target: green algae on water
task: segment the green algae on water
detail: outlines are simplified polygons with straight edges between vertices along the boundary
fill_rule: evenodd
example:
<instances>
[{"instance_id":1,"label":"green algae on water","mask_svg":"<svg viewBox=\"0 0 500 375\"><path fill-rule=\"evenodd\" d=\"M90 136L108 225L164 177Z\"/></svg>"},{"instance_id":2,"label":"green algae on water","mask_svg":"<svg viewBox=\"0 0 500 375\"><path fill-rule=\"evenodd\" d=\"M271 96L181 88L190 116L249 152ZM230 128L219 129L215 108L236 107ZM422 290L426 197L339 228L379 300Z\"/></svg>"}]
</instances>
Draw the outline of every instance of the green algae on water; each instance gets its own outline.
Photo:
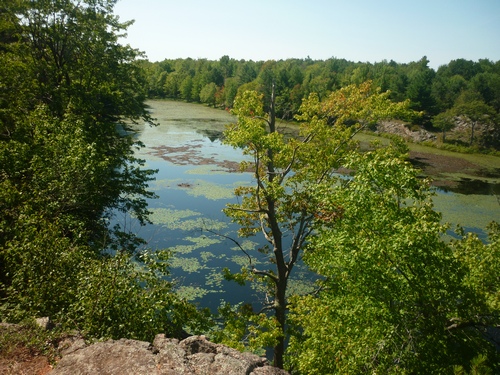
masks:
<instances>
[{"instance_id":1,"label":"green algae on water","mask_svg":"<svg viewBox=\"0 0 500 375\"><path fill-rule=\"evenodd\" d=\"M183 239L192 243L190 244L179 245L169 248L175 254L188 254L198 249L208 247L212 245L217 244L221 242L221 240L213 238L210 238L206 236L194 237L188 236Z\"/></svg>"},{"instance_id":2,"label":"green algae on water","mask_svg":"<svg viewBox=\"0 0 500 375\"><path fill-rule=\"evenodd\" d=\"M200 263L198 258L190 257L174 257L170 259L170 264L171 268L181 268L184 272L189 273L193 273L198 272L203 269L206 268Z\"/></svg>"},{"instance_id":3,"label":"green algae on water","mask_svg":"<svg viewBox=\"0 0 500 375\"><path fill-rule=\"evenodd\" d=\"M149 210L151 213L149 217L152 223L158 225L163 225L171 229L182 229L183 227L182 223L186 218L193 217L197 217L203 215L199 212L187 209L181 210L177 210L169 208L153 208Z\"/></svg>"},{"instance_id":4,"label":"green algae on water","mask_svg":"<svg viewBox=\"0 0 500 375\"><path fill-rule=\"evenodd\" d=\"M206 230L219 231L227 227L229 223L211 219L204 218L200 212L187 209L181 210L177 210L169 208L152 208L151 210L150 218L151 222L156 225L161 225L172 230L181 230L190 231L197 230L201 231Z\"/></svg>"},{"instance_id":5,"label":"green algae on water","mask_svg":"<svg viewBox=\"0 0 500 375\"><path fill-rule=\"evenodd\" d=\"M176 291L179 296L189 301L193 301L197 299L202 298L209 293L213 292L213 291L203 288L195 286L188 286L184 285L177 288Z\"/></svg>"},{"instance_id":6,"label":"green algae on water","mask_svg":"<svg viewBox=\"0 0 500 375\"><path fill-rule=\"evenodd\" d=\"M436 210L442 212L443 216L443 221L451 224L451 226L460 225L467 228L476 228L480 230L484 230L492 220L500 220L500 206L496 196L479 195L471 194L467 195L459 194L440 194L433 199ZM464 207L469 208L464 210Z\"/></svg>"}]
</instances>

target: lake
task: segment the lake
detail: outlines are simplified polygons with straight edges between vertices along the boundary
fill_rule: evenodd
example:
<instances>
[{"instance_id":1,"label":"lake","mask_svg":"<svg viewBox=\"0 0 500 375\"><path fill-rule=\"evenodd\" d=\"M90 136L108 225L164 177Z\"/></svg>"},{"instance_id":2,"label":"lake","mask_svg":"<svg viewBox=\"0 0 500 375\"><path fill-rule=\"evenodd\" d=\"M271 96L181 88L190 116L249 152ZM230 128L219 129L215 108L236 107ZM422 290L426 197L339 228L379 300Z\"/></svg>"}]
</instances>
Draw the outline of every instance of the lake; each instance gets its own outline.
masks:
<instances>
[{"instance_id":1,"label":"lake","mask_svg":"<svg viewBox=\"0 0 500 375\"><path fill-rule=\"evenodd\" d=\"M155 249L170 248L175 254L171 261L171 274L177 282L180 294L203 307L216 308L222 300L234 303L243 302L257 305L262 293L253 286L242 287L233 282L225 281L222 274L223 267L236 271L247 265L247 258L235 244L223 236L233 237L247 250L255 249L265 243L260 238L244 239L236 237L237 227L228 220L222 210L228 202L237 202L233 192L235 187L252 183L252 174L236 172L238 163L244 159L240 152L222 144L219 138L226 124L234 122L235 118L226 111L206 107L202 105L179 102L154 100L148 102L152 116L157 119L158 127L136 124L137 137L146 146L138 152L138 156L146 160L146 167L159 170L155 181L149 185L160 198L149 201L152 224L144 227L133 227L134 231L148 241L148 247ZM480 194L461 194L438 191L435 201L436 209L442 212L444 221L463 225L467 230L477 232L482 238L486 237L485 228L491 220L500 220L500 206L496 196ZM291 288L296 291L308 291L312 286L312 282L304 282L307 271L303 266L295 270ZM265 256L255 251L257 255L256 263L266 261Z\"/></svg>"}]
</instances>

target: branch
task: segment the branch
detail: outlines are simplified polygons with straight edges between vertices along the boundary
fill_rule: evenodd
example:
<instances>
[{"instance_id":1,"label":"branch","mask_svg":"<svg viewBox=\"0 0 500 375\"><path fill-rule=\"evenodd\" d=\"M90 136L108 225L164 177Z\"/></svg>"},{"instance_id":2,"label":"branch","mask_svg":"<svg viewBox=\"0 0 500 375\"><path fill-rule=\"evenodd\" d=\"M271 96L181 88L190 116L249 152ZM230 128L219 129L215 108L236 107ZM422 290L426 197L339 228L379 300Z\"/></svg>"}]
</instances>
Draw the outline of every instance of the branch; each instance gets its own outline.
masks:
<instances>
[{"instance_id":1,"label":"branch","mask_svg":"<svg viewBox=\"0 0 500 375\"><path fill-rule=\"evenodd\" d=\"M268 234L266 230L264 220L261 218L260 217L261 231L265 238L269 243L274 245L274 243L272 239Z\"/></svg>"},{"instance_id":2,"label":"branch","mask_svg":"<svg viewBox=\"0 0 500 375\"><path fill-rule=\"evenodd\" d=\"M246 255L249 260L249 263L252 268L254 268L251 257L250 256L246 250L244 250L240 243L233 238L220 233L218 233L212 230L205 228L206 231L223 238L227 239L231 241L238 246L239 249Z\"/></svg>"},{"instance_id":3,"label":"branch","mask_svg":"<svg viewBox=\"0 0 500 375\"><path fill-rule=\"evenodd\" d=\"M270 303L261 308L259 312L256 314L260 314L270 310L274 309L274 303Z\"/></svg>"},{"instance_id":4,"label":"branch","mask_svg":"<svg viewBox=\"0 0 500 375\"><path fill-rule=\"evenodd\" d=\"M489 324L479 321L473 321L469 320L467 321L463 321L462 322L460 318L451 318L449 321L451 324L446 327L446 330L450 331L471 327L481 327L485 328L490 327L494 328L499 329L500 327L499 325L494 326L496 325Z\"/></svg>"},{"instance_id":5,"label":"branch","mask_svg":"<svg viewBox=\"0 0 500 375\"><path fill-rule=\"evenodd\" d=\"M293 166L295 161L297 152L300 146L298 146L294 148L292 158L290 162L286 168L281 172L281 176L279 182L280 186L283 183L284 179L288 174Z\"/></svg>"},{"instance_id":6,"label":"branch","mask_svg":"<svg viewBox=\"0 0 500 375\"><path fill-rule=\"evenodd\" d=\"M269 278L275 283L279 282L278 281L278 277L270 272L257 270L256 268L252 266L252 273L256 275L258 275L265 276Z\"/></svg>"},{"instance_id":7,"label":"branch","mask_svg":"<svg viewBox=\"0 0 500 375\"><path fill-rule=\"evenodd\" d=\"M313 228L307 225L311 221L314 216L312 215L306 215L306 212L303 212L300 222L299 228L296 235L294 235L293 241L290 250L290 260L287 266L288 273L290 273L293 267L297 260L300 250L304 244L305 240L310 234L313 230Z\"/></svg>"},{"instance_id":8,"label":"branch","mask_svg":"<svg viewBox=\"0 0 500 375\"><path fill-rule=\"evenodd\" d=\"M265 121L269 127L270 126L271 126L269 119L266 118L261 116L253 116L252 119L256 119Z\"/></svg>"},{"instance_id":9,"label":"branch","mask_svg":"<svg viewBox=\"0 0 500 375\"><path fill-rule=\"evenodd\" d=\"M269 277L272 281L276 283L278 280L277 276L276 276L271 273L270 272L257 270L253 264L251 257L248 253L241 245L238 241L233 238L206 228L205 229L206 231L223 238L227 239L231 241L238 246L239 249L246 255L249 260L249 264L252 269L251 272L256 275L259 275Z\"/></svg>"}]
</instances>

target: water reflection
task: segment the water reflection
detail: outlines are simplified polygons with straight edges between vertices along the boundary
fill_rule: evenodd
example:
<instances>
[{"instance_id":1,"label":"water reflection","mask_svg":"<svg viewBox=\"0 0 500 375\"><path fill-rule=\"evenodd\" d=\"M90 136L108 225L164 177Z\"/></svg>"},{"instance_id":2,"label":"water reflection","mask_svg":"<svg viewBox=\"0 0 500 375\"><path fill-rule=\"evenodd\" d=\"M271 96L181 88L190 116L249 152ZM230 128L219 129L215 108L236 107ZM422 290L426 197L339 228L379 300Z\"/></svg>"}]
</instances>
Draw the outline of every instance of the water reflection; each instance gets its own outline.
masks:
<instances>
[{"instance_id":1,"label":"water reflection","mask_svg":"<svg viewBox=\"0 0 500 375\"><path fill-rule=\"evenodd\" d=\"M477 179L462 178L458 181L451 187L442 187L441 190L445 192L451 192L468 195L472 194L477 195L492 195L500 196L500 184Z\"/></svg>"}]
</instances>

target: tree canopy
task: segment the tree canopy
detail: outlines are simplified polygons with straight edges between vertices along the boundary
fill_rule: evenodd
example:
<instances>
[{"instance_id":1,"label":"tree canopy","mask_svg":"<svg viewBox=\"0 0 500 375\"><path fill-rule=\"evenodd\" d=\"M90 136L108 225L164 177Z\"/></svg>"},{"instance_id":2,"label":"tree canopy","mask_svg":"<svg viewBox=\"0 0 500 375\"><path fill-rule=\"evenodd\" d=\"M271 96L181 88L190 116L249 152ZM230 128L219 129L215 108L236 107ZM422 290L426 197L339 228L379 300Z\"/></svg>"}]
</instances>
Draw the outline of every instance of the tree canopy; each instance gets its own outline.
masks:
<instances>
[{"instance_id":1,"label":"tree canopy","mask_svg":"<svg viewBox=\"0 0 500 375\"><path fill-rule=\"evenodd\" d=\"M269 113L265 112L262 94L252 91L246 91L236 99L233 111L239 121L228 128L225 134L225 143L242 149L243 153L251 157L252 162L243 162L241 168L254 172L255 186L238 188L235 193L241 199L241 203L228 205L225 212L232 220L240 225L239 235L245 237L262 234L268 243L270 260L269 269L258 269L253 266L249 253L249 267L242 270L244 276L262 281L268 288L268 308L273 310L280 333L274 351L276 366L283 367L283 357L286 334L287 287L291 274L313 230L313 223L319 219L329 217L332 221L340 213L337 206L322 206L316 195L318 188L334 189L339 178L338 171L344 164L344 159L358 148L353 137L360 129L379 119L401 116L409 116L413 113L408 108L408 102L392 103L388 97L388 93L381 93L368 82L360 85L351 85L334 92L323 101L313 94L302 104L300 117L301 125L299 137L286 137L278 131L274 111L274 93L271 91L271 103Z\"/></svg>"},{"instance_id":2,"label":"tree canopy","mask_svg":"<svg viewBox=\"0 0 500 375\"><path fill-rule=\"evenodd\" d=\"M310 268L322 276L321 291L316 295L294 297L291 304L292 324L296 329L292 335L289 353L290 366L302 373L313 374L336 373L453 373L453 369L461 366L469 371L472 363L479 358L486 359L491 369L498 364L499 354L495 347L493 329L498 323L498 277L492 276L498 272L498 262L492 260L499 253L498 226L492 226L491 244L486 245L470 234L462 240L447 242L443 237L447 227L441 223L441 216L433 209L432 196L426 182L418 179L418 173L405 159L405 149L402 144L380 149L361 154L355 154L346 162L346 167L355 171L354 177L341 181L342 187L323 197L323 206L340 206L341 213L333 226L330 221L318 222L315 228L318 234L312 238L304 257ZM477 279L470 281L480 271L488 287ZM487 268L478 269L485 262L489 263Z\"/></svg>"},{"instance_id":3,"label":"tree canopy","mask_svg":"<svg viewBox=\"0 0 500 375\"><path fill-rule=\"evenodd\" d=\"M500 63L484 59L476 62L464 59L453 60L435 70L429 67L429 61L425 56L418 61L403 64L386 60L374 63L362 62L353 62L338 58L323 60L301 59L293 59L274 61L249 61L232 59L225 55L218 61L186 59L166 60L156 63L142 62L146 69L148 78L148 95L152 97L208 102L200 97L201 90L209 83L214 83L219 94L215 105L232 109L236 92L242 93L247 90L256 90L265 95L265 106L269 104L271 83L275 82L275 111L278 118L292 120L299 112L302 100L314 92L322 99L334 91L351 84L358 84L370 80L383 91L390 91L390 99L399 102L409 99L413 110L422 112L423 116L414 119L412 123L432 129L433 117L458 105L459 96L465 91L471 91L479 94L481 100L487 105L493 108L496 114L486 134L477 137L476 144L485 147L499 148L500 142L498 135L498 116L500 109ZM465 136L465 142L471 137Z\"/></svg>"},{"instance_id":4,"label":"tree canopy","mask_svg":"<svg viewBox=\"0 0 500 375\"><path fill-rule=\"evenodd\" d=\"M403 141L395 139L386 147L375 144L367 151L360 150L353 136L360 130L381 119L398 117L413 118L423 114L410 110L410 101L393 103L388 92L382 92L369 82L343 87L322 99L316 94L311 94L300 107L300 134L290 138L280 131L274 115L274 96L272 90L267 113L264 104L264 94L248 90L236 98L233 111L239 120L225 131L225 142L240 149L251 159L241 165L242 170L251 170L255 180L253 185L235 189L240 203L228 205L224 212L240 226L239 237L262 235L268 245L255 250L268 256L267 268L252 260L261 255L242 248L249 262L238 275L228 274L227 278L242 282L263 283L266 294L263 312L272 311L271 317L266 320L261 313L253 315L242 309L240 318L248 320L247 331L231 313L228 329L253 338L259 335L254 322L263 324L263 334L274 347L274 365L306 374L379 372L384 373L451 373L455 371L470 371L475 366L493 370L498 362L494 332L498 324L498 261L492 261L499 251L497 225L493 224L491 242L486 245L470 234L451 242L445 238L447 226L441 223L441 215L434 210L429 182L420 178L418 172L407 160L407 148ZM290 278L301 257L319 280L317 292L309 295L292 295L289 289ZM479 271L472 259L486 266ZM478 279L478 273L486 281L487 287Z\"/></svg>"},{"instance_id":5,"label":"tree canopy","mask_svg":"<svg viewBox=\"0 0 500 375\"><path fill-rule=\"evenodd\" d=\"M179 319L165 316L173 304L182 305L182 301L166 294L162 304L148 298L155 293L170 292L172 287L159 276L165 273L166 256L148 255L136 252L142 241L115 217L118 212L133 216L140 224L148 221L147 199L155 196L147 187L155 171L142 168L143 162L134 156L134 148L140 146L127 131L127 124L134 121L153 123L145 105L145 76L137 61L142 53L118 42L119 35L125 31L129 23L120 23L112 13L115 0L47 0L39 1L17 0L1 4L0 14L0 180L0 293L3 317L14 321L27 316L46 316L63 321L97 336L131 335L146 338L154 330L177 331L182 325ZM144 318L150 328L141 332L137 324ZM114 280L111 284L101 283L104 273Z\"/></svg>"}]
</instances>

